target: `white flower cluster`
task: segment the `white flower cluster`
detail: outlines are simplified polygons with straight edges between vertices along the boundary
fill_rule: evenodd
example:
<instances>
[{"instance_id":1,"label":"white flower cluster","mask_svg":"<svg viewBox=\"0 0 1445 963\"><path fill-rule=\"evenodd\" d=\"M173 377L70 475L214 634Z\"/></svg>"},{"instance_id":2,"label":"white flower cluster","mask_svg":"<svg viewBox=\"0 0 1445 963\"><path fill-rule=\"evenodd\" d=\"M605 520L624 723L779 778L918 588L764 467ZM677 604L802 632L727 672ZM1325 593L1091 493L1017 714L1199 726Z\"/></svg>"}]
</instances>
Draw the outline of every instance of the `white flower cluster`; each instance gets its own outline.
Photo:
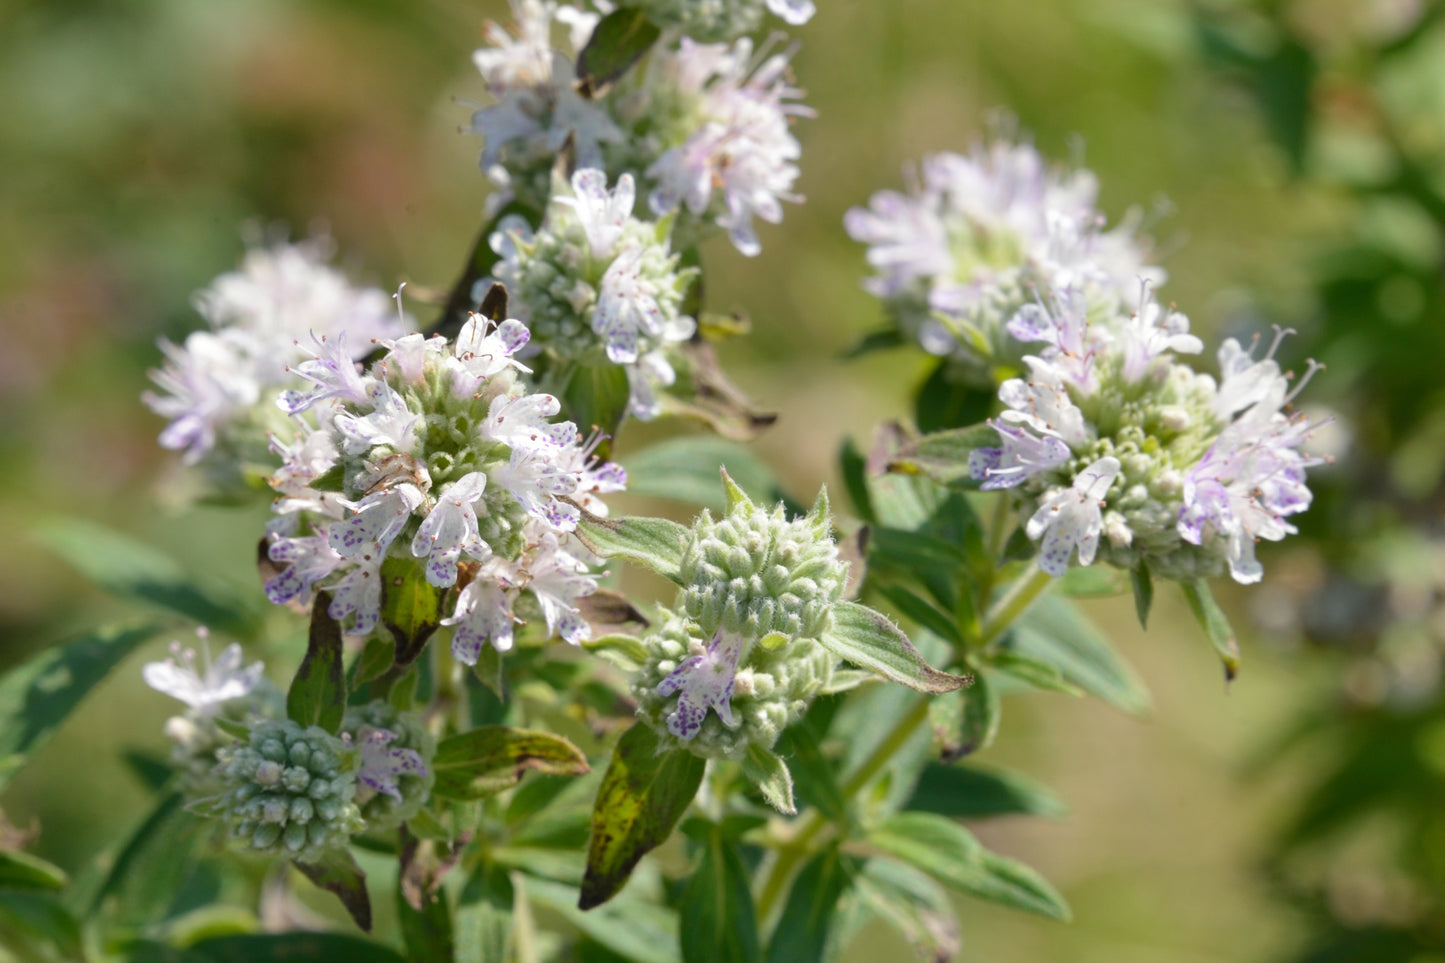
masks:
<instances>
[{"instance_id":1,"label":"white flower cluster","mask_svg":"<svg viewBox=\"0 0 1445 963\"><path fill-rule=\"evenodd\" d=\"M364 374L352 360L345 336L314 340L313 358L295 369L311 388L284 393L279 402L299 426L292 443L275 445L284 463L270 481L278 495L268 555L281 569L264 587L273 603L308 598L319 589L331 594L330 614L355 635L371 632L381 618L383 581L421 577L439 589L458 588L454 611L443 623L456 626L452 651L461 662L474 664L485 641L503 651L511 646L519 596L524 589L552 632L576 643L590 631L574 602L595 590L585 551L569 536L579 518L578 500L600 508L596 494L622 489L626 475L615 465L597 463L572 422L551 423L560 403L550 395L531 393L517 375L522 366L512 356L528 342L528 329L516 319L492 324L474 315L453 341L416 334L380 342L387 352Z\"/></svg>"},{"instance_id":2,"label":"white flower cluster","mask_svg":"<svg viewBox=\"0 0 1445 963\"><path fill-rule=\"evenodd\" d=\"M492 241L502 259L495 268L496 278L506 284L517 314L533 331L532 348L549 350L561 359L586 364L610 363L623 366L630 382L630 413L647 420L661 413L660 392L677 380L668 349L689 339L697 328L694 319L680 313L682 302L697 270L680 268L667 240L667 227L631 217L636 194L632 176L624 174L610 193L603 171L588 168L573 174L570 192L560 191L554 196L539 230L534 233L522 218L504 219Z\"/></svg>"},{"instance_id":3,"label":"white flower cluster","mask_svg":"<svg viewBox=\"0 0 1445 963\"><path fill-rule=\"evenodd\" d=\"M845 217L846 230L856 240L868 245L867 260L877 273L864 286L883 301L896 325L930 353L955 360L966 377L987 384L990 367L1018 362L1022 346L1008 335L1006 324L1023 306L1070 289L1085 296L1092 316L1104 317L1123 307L1138 307L1142 281L1157 287L1166 278L1162 269L1148 265L1132 219L1109 231L1096 206L1098 184L1090 171L1051 169L1033 146L998 140L965 156L945 152L924 158L920 176L906 193L885 190L874 195L868 208L852 208Z\"/></svg>"},{"instance_id":4,"label":"white flower cluster","mask_svg":"<svg viewBox=\"0 0 1445 963\"><path fill-rule=\"evenodd\" d=\"M1160 577L1190 579L1218 574L1225 569L1240 583L1256 582L1263 574L1254 549L1257 539L1279 540L1296 529L1285 519L1311 504L1305 469L1320 462L1299 450L1314 426L1288 408L1304 381L1294 388L1273 358L1279 338L1259 360L1231 338L1220 348L1221 379L1197 373L1175 359L1174 353L1198 353L1204 345L1189 332L1187 317L1147 299L1138 310L1091 322L1085 294L1067 287L1054 298L1021 309L1007 325L1011 337L1043 348L1024 358L1029 377L1006 380L998 391L1006 410L992 423L1002 444L972 452L968 468L984 489L1012 489L1024 509L1026 535L1040 543L1039 566L1052 575L1063 575L1076 555L1080 565L1090 565L1098 555L1121 568L1143 565Z\"/></svg>"},{"instance_id":5,"label":"white flower cluster","mask_svg":"<svg viewBox=\"0 0 1445 963\"><path fill-rule=\"evenodd\" d=\"M307 357L297 341L312 335L333 339L344 330L357 358L371 350L373 339L400 337L409 323L399 316L391 298L379 289L357 287L328 263L329 245L322 239L300 244L282 244L249 250L240 270L222 275L195 297L196 308L209 324L209 329L191 333L182 345L161 341L167 362L150 376L161 391L143 395L146 405L170 422L159 438L165 448L183 451L186 465L200 465L221 485L241 482L248 471L264 476L274 465L267 452L267 433L282 426L273 400L293 380L289 368Z\"/></svg>"},{"instance_id":6,"label":"white flower cluster","mask_svg":"<svg viewBox=\"0 0 1445 963\"><path fill-rule=\"evenodd\" d=\"M475 52L475 61L495 102L473 114L471 130L485 139L481 168L501 189L500 202L515 200L535 210L545 207L556 157L569 144L575 166L605 170L610 180L626 172L639 177L654 214L683 210L699 225L713 223L727 231L740 252L752 256L761 249L752 223L758 218L775 223L782 219L781 201L801 200L793 191L800 148L790 129L791 117L809 115L786 76L792 49L778 53L756 52L746 36L730 43L699 43L689 37L668 35L652 49L646 67L632 70L612 88L586 100L577 93L575 57L597 23L597 15L548 0L513 0L515 33L489 25L490 46ZM794 23L807 19L812 4L769 0L769 6ZM552 47L553 26L566 28L567 49ZM718 16L731 16L719 6Z\"/></svg>"}]
</instances>

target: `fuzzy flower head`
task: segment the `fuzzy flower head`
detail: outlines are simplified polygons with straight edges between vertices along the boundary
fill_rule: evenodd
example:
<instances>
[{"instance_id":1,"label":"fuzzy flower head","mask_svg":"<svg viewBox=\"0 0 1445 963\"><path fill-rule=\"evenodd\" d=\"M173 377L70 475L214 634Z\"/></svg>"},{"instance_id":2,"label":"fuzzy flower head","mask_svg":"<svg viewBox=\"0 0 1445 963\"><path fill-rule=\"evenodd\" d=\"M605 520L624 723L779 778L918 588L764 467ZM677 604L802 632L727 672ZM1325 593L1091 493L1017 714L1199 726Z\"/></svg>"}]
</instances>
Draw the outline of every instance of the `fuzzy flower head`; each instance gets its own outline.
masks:
<instances>
[{"instance_id":1,"label":"fuzzy flower head","mask_svg":"<svg viewBox=\"0 0 1445 963\"><path fill-rule=\"evenodd\" d=\"M479 592L487 579L503 594L498 620L510 619L510 600L537 574L528 568L535 546L549 535L567 541L580 513L571 499L595 487L594 476L609 474L583 451L587 446L570 422L553 422L560 405L554 396L530 392L518 375L523 367L514 357L528 341L529 330L516 319L494 324L474 315L453 341L416 334L383 343L388 352L363 374L328 342L317 345L317 364L307 372L315 390L284 396L279 403L296 416L300 433L325 436L319 444L299 443L284 450L299 453L271 481L279 494L268 553L277 571L264 588L277 604L329 592L331 614L351 635L367 634L379 624L385 586L420 578L438 590L464 589L464 569ZM458 656L473 663L476 652L464 648Z\"/></svg>"},{"instance_id":2,"label":"fuzzy flower head","mask_svg":"<svg viewBox=\"0 0 1445 963\"><path fill-rule=\"evenodd\" d=\"M683 301L697 271L679 267L679 258L669 249L668 227L632 217L637 192L632 176L624 173L610 191L603 171L591 168L577 171L566 185L560 184L539 230L533 233L522 222L507 222L493 239L501 259L494 272L515 300L517 312L533 331L532 351L544 351L554 359L586 365L619 365L625 370L631 387L631 412L640 419L653 418L661 411L658 395L675 381L674 348L689 339L697 328L694 319L681 313Z\"/></svg>"},{"instance_id":3,"label":"fuzzy flower head","mask_svg":"<svg viewBox=\"0 0 1445 963\"><path fill-rule=\"evenodd\" d=\"M1040 544L1039 567L1060 576L1073 564L1090 565L1096 557L1121 568L1145 566L1155 576L1186 580L1228 572L1239 582L1254 582L1262 573L1252 550L1256 539L1278 540L1294 529L1285 519L1310 505L1304 470L1317 462L1299 451L1313 427L1286 409L1296 392L1272 358L1277 343L1258 361L1231 339L1220 351L1221 381L1196 373L1175 357L1201 349L1184 316L1147 299L1136 311L1092 322L1076 297L1068 293L1016 316L1009 331L1039 352L1023 357L1030 375L1003 383L998 394L1006 409L992 423L1001 444L972 451L967 468L983 489L1005 489L1014 493L1030 539Z\"/></svg>"},{"instance_id":4,"label":"fuzzy flower head","mask_svg":"<svg viewBox=\"0 0 1445 963\"><path fill-rule=\"evenodd\" d=\"M612 153L612 166L644 170L650 208L659 215L681 210L697 225L714 224L726 231L738 251L752 257L761 250L754 223L757 219L776 224L783 218L782 202L802 201L794 191L801 148L791 129L792 118L813 115L799 100L802 93L789 82L789 63L795 48L770 53L766 46L755 53L751 39L743 38L731 44L705 44L683 37L676 47L658 50L631 90L618 95L618 113L633 119L634 135Z\"/></svg>"},{"instance_id":5,"label":"fuzzy flower head","mask_svg":"<svg viewBox=\"0 0 1445 963\"><path fill-rule=\"evenodd\" d=\"M634 685L642 715L667 743L684 746L702 756L740 758L752 743L768 748L831 678L836 659L816 640L832 627L833 608L841 599L847 571L831 539L831 521L825 494L806 517L788 520L781 507L769 512L754 505L725 475L729 505L727 515L715 522L706 511L696 521L684 547L679 573L684 585L678 610L644 643L650 656Z\"/></svg>"},{"instance_id":6,"label":"fuzzy flower head","mask_svg":"<svg viewBox=\"0 0 1445 963\"><path fill-rule=\"evenodd\" d=\"M304 345L314 337L337 340L344 334L352 359L370 352L374 339L399 337L411 322L399 316L391 297L377 289L356 287L341 273L327 264L331 245L323 239L303 243L251 248L239 270L225 274L195 296L194 304L210 328L190 334L180 346L162 339L165 364L150 374L159 391L144 394L145 404L170 422L159 438L163 447L182 451L185 464L201 466L215 484L232 488L275 467L267 445L267 432L284 427L273 401L279 392L294 383L293 367L308 358Z\"/></svg>"},{"instance_id":7,"label":"fuzzy flower head","mask_svg":"<svg viewBox=\"0 0 1445 963\"><path fill-rule=\"evenodd\" d=\"M558 153L568 144L578 166L600 166L603 146L618 141L624 136L600 102L584 98L576 89L575 60L599 19L598 15L552 0L512 0L513 30L489 22L486 28L487 46L476 51L472 57L493 102L474 112L469 131L485 139L479 166L500 190L494 206L513 198L538 207L548 194L551 174Z\"/></svg>"},{"instance_id":8,"label":"fuzzy flower head","mask_svg":"<svg viewBox=\"0 0 1445 963\"><path fill-rule=\"evenodd\" d=\"M874 195L868 207L850 209L844 221L849 235L868 246L867 260L876 273L865 282L865 288L883 300L894 323L933 354L954 360L965 377L985 385L990 365L1018 363L1023 346L1006 327L1017 312L1041 297L1048 299L1070 289L1085 300L1090 316L1103 317L1123 306L1137 306L1141 279L1162 284L1164 272L1146 264L1146 252L1136 239L1136 217L1109 231L1096 207L1097 182L1089 171L1052 169L1032 146L1000 139L964 155L945 153L926 157L908 192L884 191Z\"/></svg>"}]
</instances>

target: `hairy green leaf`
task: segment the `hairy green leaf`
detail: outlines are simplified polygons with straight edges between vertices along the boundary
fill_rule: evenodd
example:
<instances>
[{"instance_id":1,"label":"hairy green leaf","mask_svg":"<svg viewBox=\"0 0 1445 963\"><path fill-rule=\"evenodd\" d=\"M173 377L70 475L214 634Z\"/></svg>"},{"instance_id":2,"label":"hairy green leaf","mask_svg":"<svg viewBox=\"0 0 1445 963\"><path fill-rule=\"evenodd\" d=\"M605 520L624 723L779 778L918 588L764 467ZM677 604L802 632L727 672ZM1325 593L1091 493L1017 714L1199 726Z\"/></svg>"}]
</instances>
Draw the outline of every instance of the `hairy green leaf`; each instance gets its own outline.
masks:
<instances>
[{"instance_id":1,"label":"hairy green leaf","mask_svg":"<svg viewBox=\"0 0 1445 963\"><path fill-rule=\"evenodd\" d=\"M839 902L852 885L856 869L852 861L841 855L836 844L824 850L803 866L793 884L769 944L766 957L768 963L821 963L828 940L828 936Z\"/></svg>"},{"instance_id":2,"label":"hairy green leaf","mask_svg":"<svg viewBox=\"0 0 1445 963\"><path fill-rule=\"evenodd\" d=\"M1233 681L1240 667L1240 652L1236 638L1227 617L1214 598L1207 580L1199 579L1191 582L1182 582L1181 586L1192 613L1213 646L1223 665L1227 681Z\"/></svg>"},{"instance_id":3,"label":"hairy green leaf","mask_svg":"<svg viewBox=\"0 0 1445 963\"><path fill-rule=\"evenodd\" d=\"M779 500L781 492L776 476L768 466L741 444L712 435L688 435L669 439L650 446L629 456L624 463L628 473L628 493L674 500L723 512L727 506L723 490L718 481L719 469L724 467L735 484L758 503L771 503Z\"/></svg>"},{"instance_id":4,"label":"hairy green leaf","mask_svg":"<svg viewBox=\"0 0 1445 963\"><path fill-rule=\"evenodd\" d=\"M381 572L383 583L381 619L394 638L396 646L395 657L397 665L404 666L413 662L439 627L442 590L430 584L425 577L425 564L419 559L390 556L382 563Z\"/></svg>"},{"instance_id":5,"label":"hairy green leaf","mask_svg":"<svg viewBox=\"0 0 1445 963\"><path fill-rule=\"evenodd\" d=\"M336 895L359 928L370 933L372 922L372 912L364 874L349 851L344 849L337 849L326 852L318 863L306 863L292 860L297 869L317 886Z\"/></svg>"},{"instance_id":6,"label":"hairy green leaf","mask_svg":"<svg viewBox=\"0 0 1445 963\"><path fill-rule=\"evenodd\" d=\"M699 864L688 878L679 905L682 959L687 963L754 963L760 959L758 925L747 872L734 844L717 825L711 825L701 838L702 850Z\"/></svg>"},{"instance_id":7,"label":"hairy green leaf","mask_svg":"<svg viewBox=\"0 0 1445 963\"><path fill-rule=\"evenodd\" d=\"M797 813L793 795L793 780L786 763L777 753L756 744L750 744L742 763L743 772L750 781L758 787L767 803L780 812L789 815Z\"/></svg>"},{"instance_id":8,"label":"hairy green leaf","mask_svg":"<svg viewBox=\"0 0 1445 963\"><path fill-rule=\"evenodd\" d=\"M79 639L44 650L0 678L0 789L4 788L15 774L94 687L121 661L157 631L152 626L101 630Z\"/></svg>"},{"instance_id":9,"label":"hairy green leaf","mask_svg":"<svg viewBox=\"0 0 1445 963\"><path fill-rule=\"evenodd\" d=\"M598 23L591 37L577 57L578 90L585 99L598 96L613 84L647 52L660 36L660 29L648 20L642 8L624 6L603 17Z\"/></svg>"},{"instance_id":10,"label":"hairy green leaf","mask_svg":"<svg viewBox=\"0 0 1445 963\"><path fill-rule=\"evenodd\" d=\"M1150 704L1149 695L1136 673L1094 626L1067 600L1046 596L1034 604L1018 621L1005 642L1006 646L1025 655L1056 665L1067 681L1123 711L1135 714L1146 711Z\"/></svg>"},{"instance_id":11,"label":"hairy green leaf","mask_svg":"<svg viewBox=\"0 0 1445 963\"><path fill-rule=\"evenodd\" d=\"M683 749L659 753L658 737L646 724L638 722L623 735L616 748L597 795L593 811L587 863L578 907L586 911L607 901L620 890L643 855L665 841L697 792L705 769L705 761Z\"/></svg>"},{"instance_id":12,"label":"hairy green leaf","mask_svg":"<svg viewBox=\"0 0 1445 963\"><path fill-rule=\"evenodd\" d=\"M461 800L479 799L494 795L519 783L525 771L533 771L554 775L579 775L589 771L585 755L568 740L548 732L492 725L477 728L445 739L438 746L432 765L437 777L433 791L437 796Z\"/></svg>"},{"instance_id":13,"label":"hairy green leaf","mask_svg":"<svg viewBox=\"0 0 1445 963\"><path fill-rule=\"evenodd\" d=\"M1018 773L998 768L932 763L924 769L906 809L957 817L986 817L1021 814L1060 818L1068 812L1066 806L1050 789Z\"/></svg>"},{"instance_id":14,"label":"hairy green leaf","mask_svg":"<svg viewBox=\"0 0 1445 963\"><path fill-rule=\"evenodd\" d=\"M952 691L970 683L967 677L952 675L932 668L897 626L880 613L856 603L844 602L834 607L834 625L820 640L824 647L841 658L920 691L936 693Z\"/></svg>"},{"instance_id":15,"label":"hairy green leaf","mask_svg":"<svg viewBox=\"0 0 1445 963\"><path fill-rule=\"evenodd\" d=\"M679 567L688 530L682 525L665 519L638 517L612 519L585 514L577 529L577 535L590 550L605 558L623 558L640 564L676 583L680 580Z\"/></svg>"},{"instance_id":16,"label":"hairy green leaf","mask_svg":"<svg viewBox=\"0 0 1445 963\"><path fill-rule=\"evenodd\" d=\"M290 719L302 726L316 725L334 734L339 732L347 705L347 692L343 675L342 627L329 615L330 595L319 591L313 604L307 651L289 689L287 697L287 714Z\"/></svg>"}]
</instances>

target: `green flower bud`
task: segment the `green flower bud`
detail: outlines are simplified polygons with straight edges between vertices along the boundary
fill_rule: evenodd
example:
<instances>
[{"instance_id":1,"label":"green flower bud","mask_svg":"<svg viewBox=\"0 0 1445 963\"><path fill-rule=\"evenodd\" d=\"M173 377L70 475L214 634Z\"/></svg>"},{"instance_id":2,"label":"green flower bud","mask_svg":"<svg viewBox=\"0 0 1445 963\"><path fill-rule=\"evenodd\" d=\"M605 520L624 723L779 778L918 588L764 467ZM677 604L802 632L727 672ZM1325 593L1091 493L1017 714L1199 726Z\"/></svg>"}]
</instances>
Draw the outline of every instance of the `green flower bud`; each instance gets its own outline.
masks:
<instances>
[{"instance_id":1,"label":"green flower bud","mask_svg":"<svg viewBox=\"0 0 1445 963\"><path fill-rule=\"evenodd\" d=\"M213 774L223 787L221 793L205 801L204 809L230 822L230 835L237 844L252 851L313 862L324 850L345 844L348 837L362 827L360 814L353 801L356 794L355 768L358 754L341 740L317 726L303 728L291 720L266 720L253 724L249 742L221 748Z\"/></svg>"}]
</instances>

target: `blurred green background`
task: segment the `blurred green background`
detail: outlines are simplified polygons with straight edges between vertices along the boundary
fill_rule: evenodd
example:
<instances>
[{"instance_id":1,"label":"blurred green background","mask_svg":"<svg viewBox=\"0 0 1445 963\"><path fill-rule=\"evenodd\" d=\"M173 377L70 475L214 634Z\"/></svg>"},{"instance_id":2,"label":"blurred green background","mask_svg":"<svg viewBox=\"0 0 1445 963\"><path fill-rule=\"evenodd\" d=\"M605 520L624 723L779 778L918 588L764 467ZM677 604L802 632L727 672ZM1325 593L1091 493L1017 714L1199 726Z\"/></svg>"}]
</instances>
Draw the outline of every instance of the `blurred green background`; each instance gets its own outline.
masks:
<instances>
[{"instance_id":1,"label":"blurred green background","mask_svg":"<svg viewBox=\"0 0 1445 963\"><path fill-rule=\"evenodd\" d=\"M1330 572L1369 588L1403 576L1433 600L1439 568L1405 565L1385 535L1414 546L1437 525L1445 447L1445 389L1440 385L1445 46L1436 5L1410 0L1338 0L1206 5L1173 0L821 0L794 67L818 118L799 122L805 202L762 233L763 257L744 260L723 240L705 250L710 310L746 310L754 333L722 349L728 371L780 422L755 444L797 493L833 480L837 445L907 411L926 359L906 350L843 362L837 355L880 322L878 304L861 290L862 251L840 228L844 210L901 181L903 165L929 151L966 148L1001 107L1051 156L1077 157L1098 173L1110 218L1143 207L1172 278L1165 290L1210 342L1288 322L1301 330L1285 350L1329 363L1304 397L1336 409L1341 463L1317 472L1323 492L1302 539L1267 555L1264 585L1225 596L1245 637L1245 673L1227 688L1209 647L1174 594L1163 590L1146 637L1125 598L1089 604L1153 689L1153 715L1131 720L1096 702L1033 694L1010 700L1000 742L987 756L1053 784L1071 809L1062 821L1002 820L977 827L987 845L1030 862L1061 887L1076 910L1073 925L1050 924L970 902L963 907L963 959L1186 962L1292 960L1322 931L1320 910L1281 896L1277 839L1349 737L1325 708L1391 630L1384 607L1309 620ZM0 508L0 665L120 612L26 534L41 520L70 513L106 523L158 545L210 576L258 595L250 562L262 519L254 512L180 506L157 497L176 460L154 443L161 424L138 401L162 334L178 340L200 323L187 299L242 254L242 225L332 233L353 276L386 288L446 288L470 248L487 188L475 165L480 142L458 131L484 90L469 61L487 18L509 20L503 3L450 0L11 0L0 6ZM108 681L0 800L11 823L40 823L36 852L74 869L141 814L144 792L118 758L124 747L160 748L167 702L140 686L139 663L162 653L159 642ZM1388 923L1406 897L1346 889L1326 917L1376 908ZM1281 732L1311 725L1325 735L1300 752L1274 753ZM895 950L894 936L875 924L860 937L859 960ZM1445 761L1433 777L1404 786L1445 809ZM623 455L651 431L621 438ZM1423 619L1437 658L1439 627Z\"/></svg>"}]
</instances>

